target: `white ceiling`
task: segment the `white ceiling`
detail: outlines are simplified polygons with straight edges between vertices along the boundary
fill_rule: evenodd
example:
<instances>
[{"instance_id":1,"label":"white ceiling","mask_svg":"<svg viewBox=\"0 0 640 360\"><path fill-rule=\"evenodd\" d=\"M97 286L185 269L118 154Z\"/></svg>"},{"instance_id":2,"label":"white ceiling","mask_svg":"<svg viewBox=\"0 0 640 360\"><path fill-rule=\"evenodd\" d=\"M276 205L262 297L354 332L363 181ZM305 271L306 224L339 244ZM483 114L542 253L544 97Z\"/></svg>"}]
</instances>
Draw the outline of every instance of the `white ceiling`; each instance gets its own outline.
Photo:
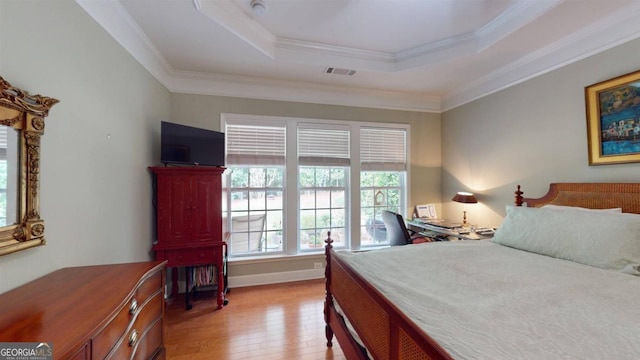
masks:
<instances>
[{"instance_id":1,"label":"white ceiling","mask_svg":"<svg viewBox=\"0 0 640 360\"><path fill-rule=\"evenodd\" d=\"M640 37L640 0L262 0L267 10L260 16L251 10L251 0L75 0L162 83L172 92L247 97L251 98L437 112L446 110L628 41ZM353 76L324 73L327 67L356 70Z\"/></svg>"}]
</instances>

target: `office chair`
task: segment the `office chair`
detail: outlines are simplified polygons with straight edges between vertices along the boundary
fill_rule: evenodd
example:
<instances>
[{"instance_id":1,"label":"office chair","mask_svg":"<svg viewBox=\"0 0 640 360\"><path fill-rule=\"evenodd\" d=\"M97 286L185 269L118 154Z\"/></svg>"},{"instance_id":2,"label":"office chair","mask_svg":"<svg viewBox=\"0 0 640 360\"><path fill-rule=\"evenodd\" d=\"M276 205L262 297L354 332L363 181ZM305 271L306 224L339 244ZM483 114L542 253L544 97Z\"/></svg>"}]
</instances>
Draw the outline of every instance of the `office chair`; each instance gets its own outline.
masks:
<instances>
[{"instance_id":1,"label":"office chair","mask_svg":"<svg viewBox=\"0 0 640 360\"><path fill-rule=\"evenodd\" d=\"M382 216L389 238L390 246L394 246L427 242L432 240L421 235L414 231L407 228L402 215L389 211L383 209Z\"/></svg>"}]
</instances>

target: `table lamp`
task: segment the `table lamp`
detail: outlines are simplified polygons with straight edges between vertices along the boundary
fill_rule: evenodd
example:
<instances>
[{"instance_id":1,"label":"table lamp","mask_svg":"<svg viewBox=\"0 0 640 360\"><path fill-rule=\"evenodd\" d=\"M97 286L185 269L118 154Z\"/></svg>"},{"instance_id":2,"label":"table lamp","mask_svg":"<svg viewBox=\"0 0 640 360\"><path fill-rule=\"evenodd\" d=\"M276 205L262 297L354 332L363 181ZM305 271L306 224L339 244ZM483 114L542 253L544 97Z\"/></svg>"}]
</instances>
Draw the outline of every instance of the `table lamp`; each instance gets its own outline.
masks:
<instances>
[{"instance_id":1,"label":"table lamp","mask_svg":"<svg viewBox=\"0 0 640 360\"><path fill-rule=\"evenodd\" d=\"M465 204L477 203L478 202L473 193L467 192L457 192L457 194L452 198L452 202L453 201ZM462 224L464 228L467 225L466 210L463 210L463 222Z\"/></svg>"}]
</instances>

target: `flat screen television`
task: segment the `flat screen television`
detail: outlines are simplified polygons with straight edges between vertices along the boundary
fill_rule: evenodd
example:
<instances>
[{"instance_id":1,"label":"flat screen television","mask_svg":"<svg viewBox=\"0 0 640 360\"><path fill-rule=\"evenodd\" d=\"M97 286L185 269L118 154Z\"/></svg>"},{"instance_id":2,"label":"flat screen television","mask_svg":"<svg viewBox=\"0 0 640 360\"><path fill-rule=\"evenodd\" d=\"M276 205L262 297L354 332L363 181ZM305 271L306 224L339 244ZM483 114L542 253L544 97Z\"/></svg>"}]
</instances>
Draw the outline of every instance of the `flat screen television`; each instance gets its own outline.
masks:
<instances>
[{"instance_id":1,"label":"flat screen television","mask_svg":"<svg viewBox=\"0 0 640 360\"><path fill-rule=\"evenodd\" d=\"M224 166L225 162L225 133L172 123L163 121L161 124L161 162L165 164L183 164L209 166Z\"/></svg>"}]
</instances>

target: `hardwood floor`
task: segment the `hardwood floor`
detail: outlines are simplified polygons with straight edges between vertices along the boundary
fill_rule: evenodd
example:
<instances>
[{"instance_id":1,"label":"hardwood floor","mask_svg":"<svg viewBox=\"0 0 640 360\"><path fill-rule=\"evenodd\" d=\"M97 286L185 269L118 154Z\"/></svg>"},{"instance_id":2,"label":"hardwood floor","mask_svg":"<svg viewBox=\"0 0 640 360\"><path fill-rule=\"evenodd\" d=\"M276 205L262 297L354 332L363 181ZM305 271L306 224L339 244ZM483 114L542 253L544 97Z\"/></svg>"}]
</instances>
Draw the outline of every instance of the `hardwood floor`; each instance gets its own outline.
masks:
<instances>
[{"instance_id":1,"label":"hardwood floor","mask_svg":"<svg viewBox=\"0 0 640 360\"><path fill-rule=\"evenodd\" d=\"M323 313L324 289L324 279L289 283L232 289L227 296L229 304L221 310L215 310L215 300L212 293L199 293L191 310L185 311L183 298L176 299L166 307L167 325L165 329L165 340L167 351L167 359L173 360L224 359L294 359L298 360L345 359L337 341L334 337L333 348L326 348L325 327Z\"/></svg>"}]
</instances>

